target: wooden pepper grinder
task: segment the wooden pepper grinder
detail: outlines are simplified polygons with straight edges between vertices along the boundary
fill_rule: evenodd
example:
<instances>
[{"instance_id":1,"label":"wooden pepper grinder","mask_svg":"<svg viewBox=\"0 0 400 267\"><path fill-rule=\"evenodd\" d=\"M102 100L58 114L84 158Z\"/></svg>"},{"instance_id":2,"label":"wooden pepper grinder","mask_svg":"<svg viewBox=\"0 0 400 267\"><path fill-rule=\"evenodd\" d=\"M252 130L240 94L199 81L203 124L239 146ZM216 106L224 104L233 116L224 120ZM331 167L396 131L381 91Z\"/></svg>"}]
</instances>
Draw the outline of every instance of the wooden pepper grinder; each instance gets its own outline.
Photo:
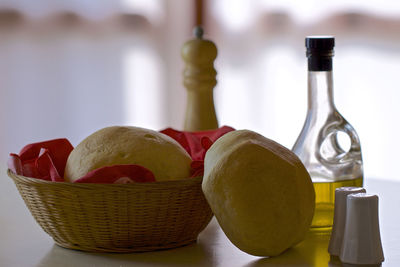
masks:
<instances>
[{"instance_id":1,"label":"wooden pepper grinder","mask_svg":"<svg viewBox=\"0 0 400 267\"><path fill-rule=\"evenodd\" d=\"M184 126L184 131L198 131L214 129L218 128L218 124L214 106L213 89L217 83L216 78L216 71L214 68L213 63L217 55L217 49L215 45L212 41L203 39L203 29L198 25L194 30L195 39L187 41L183 46L181 51L182 57L185 62L185 68L183 73L184 79L184 85L187 90L187 103Z\"/></svg>"}]
</instances>

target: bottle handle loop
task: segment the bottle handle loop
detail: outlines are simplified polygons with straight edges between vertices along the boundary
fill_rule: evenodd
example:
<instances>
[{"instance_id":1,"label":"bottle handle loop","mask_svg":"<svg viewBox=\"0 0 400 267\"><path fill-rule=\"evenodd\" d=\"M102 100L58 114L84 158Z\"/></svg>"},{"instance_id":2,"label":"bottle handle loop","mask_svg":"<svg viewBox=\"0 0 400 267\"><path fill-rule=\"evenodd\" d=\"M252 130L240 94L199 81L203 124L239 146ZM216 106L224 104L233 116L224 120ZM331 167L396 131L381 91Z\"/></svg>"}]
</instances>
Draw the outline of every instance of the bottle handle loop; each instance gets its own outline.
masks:
<instances>
[{"instance_id":1,"label":"bottle handle loop","mask_svg":"<svg viewBox=\"0 0 400 267\"><path fill-rule=\"evenodd\" d=\"M324 127L320 133L319 138L321 146L318 151L317 156L321 162L329 164L344 164L353 162L355 158L361 158L361 149L359 137L353 127L343 119L340 123L331 124ZM346 134L350 140L350 148L345 151L339 143L338 136L340 132Z\"/></svg>"}]
</instances>

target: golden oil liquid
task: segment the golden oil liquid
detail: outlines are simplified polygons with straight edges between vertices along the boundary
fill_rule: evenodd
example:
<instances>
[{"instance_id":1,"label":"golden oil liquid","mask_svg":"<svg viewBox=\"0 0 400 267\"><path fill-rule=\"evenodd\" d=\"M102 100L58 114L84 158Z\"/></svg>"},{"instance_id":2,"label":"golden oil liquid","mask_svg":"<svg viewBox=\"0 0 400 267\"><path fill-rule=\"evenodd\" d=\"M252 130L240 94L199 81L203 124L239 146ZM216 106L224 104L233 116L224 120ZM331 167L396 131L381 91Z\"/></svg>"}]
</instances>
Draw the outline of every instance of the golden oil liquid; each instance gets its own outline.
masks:
<instances>
[{"instance_id":1,"label":"golden oil liquid","mask_svg":"<svg viewBox=\"0 0 400 267\"><path fill-rule=\"evenodd\" d=\"M362 187L363 183L363 177L355 179L338 181L336 182L317 182L313 183L315 191L316 200L315 211L311 227L312 227L312 230L316 230L327 231L331 230L333 223L334 208L335 190L340 187Z\"/></svg>"}]
</instances>

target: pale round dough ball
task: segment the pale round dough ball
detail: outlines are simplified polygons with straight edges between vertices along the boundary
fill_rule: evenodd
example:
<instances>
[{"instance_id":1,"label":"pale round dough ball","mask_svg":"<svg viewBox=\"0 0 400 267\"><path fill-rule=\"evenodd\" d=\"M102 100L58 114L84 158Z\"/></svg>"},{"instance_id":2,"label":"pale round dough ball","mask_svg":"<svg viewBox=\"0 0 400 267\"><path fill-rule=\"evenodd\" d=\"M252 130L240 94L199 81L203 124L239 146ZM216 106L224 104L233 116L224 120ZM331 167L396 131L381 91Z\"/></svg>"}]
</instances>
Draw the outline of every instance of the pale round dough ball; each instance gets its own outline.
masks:
<instances>
[{"instance_id":1,"label":"pale round dough ball","mask_svg":"<svg viewBox=\"0 0 400 267\"><path fill-rule=\"evenodd\" d=\"M191 167L190 166L192 161L190 156L178 142L166 135L152 130L137 127L117 126L112 126L100 130L89 136L73 149L67 160L64 176L66 181L72 182L86 175L88 172L101 167L122 164L133 164L140 165L152 171L155 177L156 181L162 181L182 179L190 176Z\"/></svg>"},{"instance_id":2,"label":"pale round dough ball","mask_svg":"<svg viewBox=\"0 0 400 267\"><path fill-rule=\"evenodd\" d=\"M246 130L241 130L228 133L217 140L206 153L205 160L205 168L202 188L206 198L222 229L231 242L240 249L250 254L258 256L276 256L303 240L310 227L314 211L315 192L309 175L304 166L295 154L281 145L254 132Z\"/></svg>"}]
</instances>

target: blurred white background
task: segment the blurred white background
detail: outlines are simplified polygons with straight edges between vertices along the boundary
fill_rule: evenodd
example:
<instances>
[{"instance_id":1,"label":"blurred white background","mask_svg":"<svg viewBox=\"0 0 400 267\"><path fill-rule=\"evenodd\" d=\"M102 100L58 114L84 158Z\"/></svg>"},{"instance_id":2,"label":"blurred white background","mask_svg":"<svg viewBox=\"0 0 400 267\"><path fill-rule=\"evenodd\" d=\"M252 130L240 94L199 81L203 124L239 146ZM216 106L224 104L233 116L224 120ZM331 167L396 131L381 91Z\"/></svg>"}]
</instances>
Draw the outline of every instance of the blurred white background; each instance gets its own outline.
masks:
<instances>
[{"instance_id":1,"label":"blurred white background","mask_svg":"<svg viewBox=\"0 0 400 267\"><path fill-rule=\"evenodd\" d=\"M196 7L203 6L202 18L206 37L216 42L219 52L216 64L218 84L215 90L215 104L220 124L254 130L290 148L299 134L305 118L307 101L306 65L304 37L312 34L336 35L336 45L334 61L335 101L338 109L357 131L361 139L366 177L400 181L397 171L400 130L399 80L400 68L400 2L393 0L340 1L286 0L281 1L255 0L225 0L207 1L163 0L141 1L137 0L103 1L0 0L0 160L5 167L8 153L17 152L24 144L66 136L74 145L99 128L111 125L134 125L158 130L170 126L181 129L183 124L186 96L182 83L183 64L180 55L180 48L191 36L191 29L195 25Z\"/></svg>"}]
</instances>

